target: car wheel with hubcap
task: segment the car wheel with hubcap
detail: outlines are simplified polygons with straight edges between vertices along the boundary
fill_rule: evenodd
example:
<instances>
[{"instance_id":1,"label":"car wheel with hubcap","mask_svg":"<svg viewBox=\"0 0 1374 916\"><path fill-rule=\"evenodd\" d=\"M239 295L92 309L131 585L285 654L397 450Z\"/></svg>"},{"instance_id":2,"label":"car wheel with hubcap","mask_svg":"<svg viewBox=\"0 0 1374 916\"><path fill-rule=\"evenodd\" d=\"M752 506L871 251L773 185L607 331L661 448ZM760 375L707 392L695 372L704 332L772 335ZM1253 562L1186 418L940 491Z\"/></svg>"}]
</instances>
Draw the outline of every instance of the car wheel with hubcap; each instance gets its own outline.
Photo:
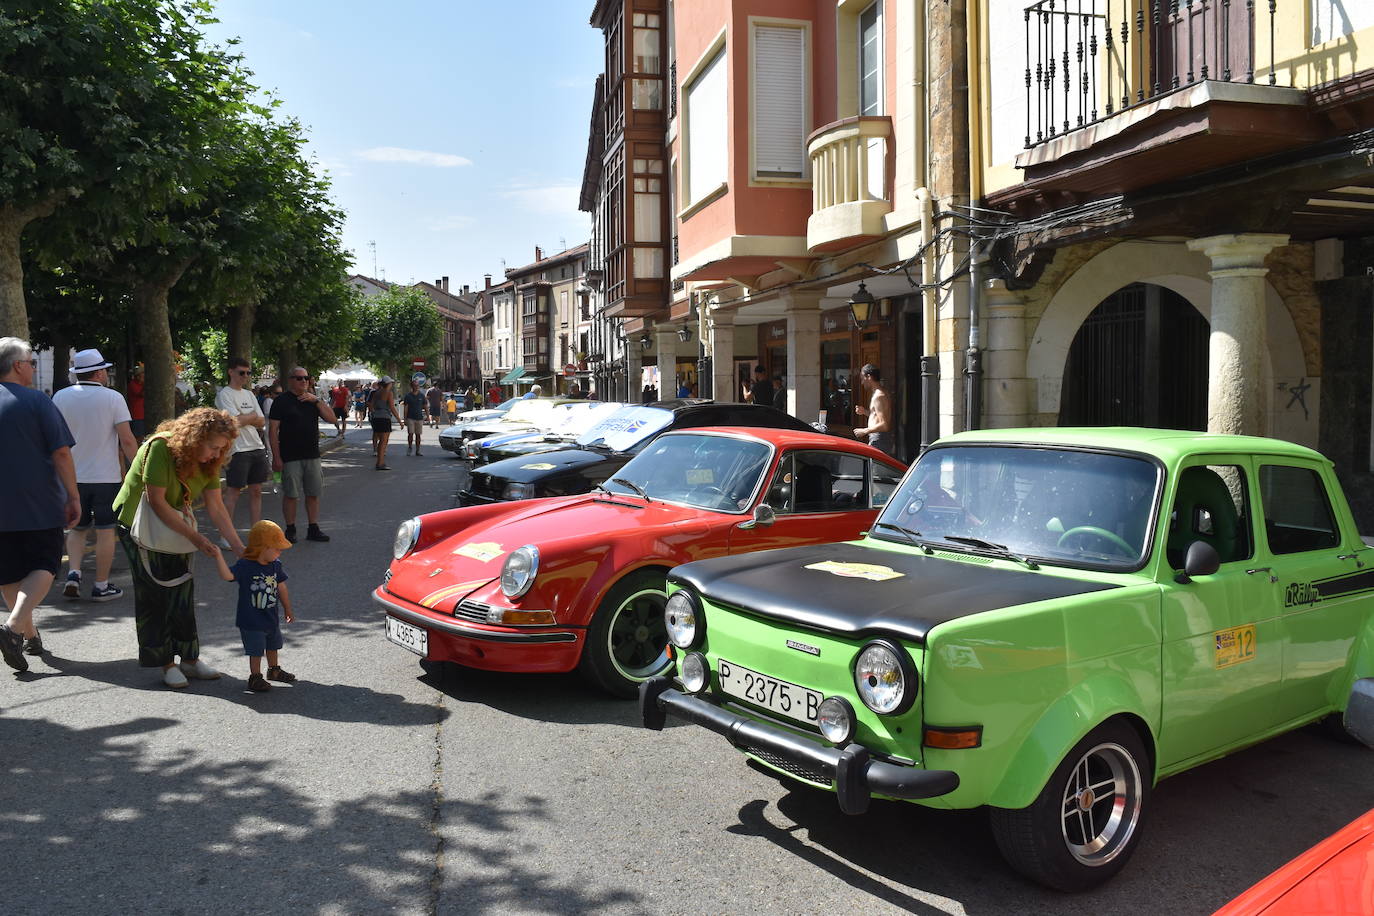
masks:
<instances>
[{"instance_id":1,"label":"car wheel with hubcap","mask_svg":"<svg viewBox=\"0 0 1374 916\"><path fill-rule=\"evenodd\" d=\"M1016 870L1038 882L1063 891L1082 891L1108 880L1122 868L1136 847L1151 784L1150 759L1137 732L1124 722L1116 721L1101 725L1070 750L1031 805L1023 809L990 808L994 836L1003 855Z\"/></svg>"},{"instance_id":2,"label":"car wheel with hubcap","mask_svg":"<svg viewBox=\"0 0 1374 916\"><path fill-rule=\"evenodd\" d=\"M664 573L638 572L623 579L610 589L598 608L589 627L579 666L583 673L599 686L618 697L635 698L640 682L664 672L670 664L667 635L663 613L667 597Z\"/></svg>"}]
</instances>

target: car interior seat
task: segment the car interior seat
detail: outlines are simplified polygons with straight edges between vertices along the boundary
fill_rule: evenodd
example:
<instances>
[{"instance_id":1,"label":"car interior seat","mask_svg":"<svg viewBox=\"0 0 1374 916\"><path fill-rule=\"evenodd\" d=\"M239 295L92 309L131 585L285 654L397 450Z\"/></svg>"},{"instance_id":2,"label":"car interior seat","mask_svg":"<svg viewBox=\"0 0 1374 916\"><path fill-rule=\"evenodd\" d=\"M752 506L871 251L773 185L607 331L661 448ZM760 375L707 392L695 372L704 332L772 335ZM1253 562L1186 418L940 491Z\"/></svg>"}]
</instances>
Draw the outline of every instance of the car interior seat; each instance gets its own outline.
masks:
<instances>
[{"instance_id":1,"label":"car interior seat","mask_svg":"<svg viewBox=\"0 0 1374 916\"><path fill-rule=\"evenodd\" d=\"M832 498L833 477L829 470L823 466L807 464L800 467L796 474L796 512L817 512L832 510Z\"/></svg>"},{"instance_id":2,"label":"car interior seat","mask_svg":"<svg viewBox=\"0 0 1374 916\"><path fill-rule=\"evenodd\" d=\"M1230 490L1221 476L1211 468L1198 466L1185 469L1179 479L1166 547L1167 557L1172 568L1182 569L1187 547L1195 541L1207 542L1216 550L1223 564L1243 556L1248 546Z\"/></svg>"}]
</instances>

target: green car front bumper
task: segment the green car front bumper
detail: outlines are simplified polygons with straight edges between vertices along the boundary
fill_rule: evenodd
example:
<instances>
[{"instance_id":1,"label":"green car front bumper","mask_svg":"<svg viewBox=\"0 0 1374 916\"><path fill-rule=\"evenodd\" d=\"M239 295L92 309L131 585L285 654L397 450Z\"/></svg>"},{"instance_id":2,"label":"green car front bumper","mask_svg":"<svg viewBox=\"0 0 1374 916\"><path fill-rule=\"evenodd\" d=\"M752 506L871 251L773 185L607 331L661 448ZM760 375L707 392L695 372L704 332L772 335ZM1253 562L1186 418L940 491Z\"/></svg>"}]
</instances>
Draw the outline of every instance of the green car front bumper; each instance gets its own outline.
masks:
<instances>
[{"instance_id":1,"label":"green car front bumper","mask_svg":"<svg viewBox=\"0 0 1374 916\"><path fill-rule=\"evenodd\" d=\"M689 695L674 688L669 678L657 677L641 683L639 697L642 725L653 730L661 730L670 714L725 736L732 745L810 781L833 783L842 813L863 814L872 795L901 799L931 798L947 794L959 787L959 777L954 771L922 769L875 760L865 746L853 742L842 748L833 747L729 711L705 697Z\"/></svg>"}]
</instances>

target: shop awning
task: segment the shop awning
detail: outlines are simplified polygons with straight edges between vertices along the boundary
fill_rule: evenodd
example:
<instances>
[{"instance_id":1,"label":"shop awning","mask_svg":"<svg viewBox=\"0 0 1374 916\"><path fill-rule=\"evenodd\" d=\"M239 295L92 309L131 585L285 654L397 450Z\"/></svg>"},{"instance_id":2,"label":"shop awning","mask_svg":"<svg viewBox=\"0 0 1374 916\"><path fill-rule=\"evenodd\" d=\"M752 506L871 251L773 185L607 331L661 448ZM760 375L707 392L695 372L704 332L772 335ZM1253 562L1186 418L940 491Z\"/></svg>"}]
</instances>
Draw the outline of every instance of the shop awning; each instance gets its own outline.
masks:
<instances>
[{"instance_id":1,"label":"shop awning","mask_svg":"<svg viewBox=\"0 0 1374 916\"><path fill-rule=\"evenodd\" d=\"M515 382L526 374L523 366L514 368L500 380L500 384L510 384Z\"/></svg>"}]
</instances>

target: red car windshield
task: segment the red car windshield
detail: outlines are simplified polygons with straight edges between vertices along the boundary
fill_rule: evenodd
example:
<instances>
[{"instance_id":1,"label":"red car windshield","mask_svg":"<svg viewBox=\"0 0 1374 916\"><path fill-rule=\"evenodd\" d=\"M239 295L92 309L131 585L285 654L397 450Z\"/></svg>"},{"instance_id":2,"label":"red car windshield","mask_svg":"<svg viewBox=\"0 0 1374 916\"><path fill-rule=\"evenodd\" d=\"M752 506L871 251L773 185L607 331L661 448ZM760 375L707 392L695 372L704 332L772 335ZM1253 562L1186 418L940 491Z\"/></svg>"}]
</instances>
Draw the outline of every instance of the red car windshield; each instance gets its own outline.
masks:
<instances>
[{"instance_id":1,"label":"red car windshield","mask_svg":"<svg viewBox=\"0 0 1374 916\"><path fill-rule=\"evenodd\" d=\"M692 434L670 434L659 437L602 486L610 492L681 504L714 511L739 512L746 509L768 464L770 447L761 442L720 435Z\"/></svg>"}]
</instances>

